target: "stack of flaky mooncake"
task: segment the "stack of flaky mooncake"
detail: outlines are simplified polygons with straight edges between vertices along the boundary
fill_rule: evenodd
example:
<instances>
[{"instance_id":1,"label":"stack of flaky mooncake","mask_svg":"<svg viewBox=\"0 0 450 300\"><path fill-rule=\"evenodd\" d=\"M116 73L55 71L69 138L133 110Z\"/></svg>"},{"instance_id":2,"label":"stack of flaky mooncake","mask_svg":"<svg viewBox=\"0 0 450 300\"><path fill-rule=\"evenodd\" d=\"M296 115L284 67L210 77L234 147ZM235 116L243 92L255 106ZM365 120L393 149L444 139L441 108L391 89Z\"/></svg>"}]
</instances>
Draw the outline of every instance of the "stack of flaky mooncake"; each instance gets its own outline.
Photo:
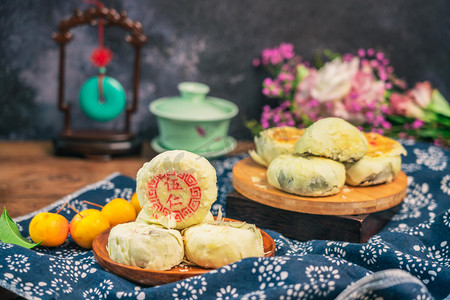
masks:
<instances>
[{"instance_id":1,"label":"stack of flaky mooncake","mask_svg":"<svg viewBox=\"0 0 450 300\"><path fill-rule=\"evenodd\" d=\"M326 196L336 194L343 188L344 184L355 186L366 186L392 182L401 170L401 154L406 155L406 151L401 144L394 140L375 133L363 133L351 124L340 118L325 118L314 123L305 130L289 128L272 128L264 131L259 136L255 137L256 151L250 153L251 157L258 163L267 166L267 178L270 185L286 192L303 196ZM279 138L274 137L285 136L281 143Z\"/></svg>"},{"instance_id":2,"label":"stack of flaky mooncake","mask_svg":"<svg viewBox=\"0 0 450 300\"><path fill-rule=\"evenodd\" d=\"M108 239L107 250L112 260L126 265L135 266L151 270L168 270L181 263L192 264L207 268L217 268L244 258L264 256L263 242L260 230L253 225L242 222L223 221L219 215L216 221L210 212L211 206L217 198L216 173L214 167L204 158L190 152L178 150L163 152L143 165L136 175L137 186L136 190L142 209L135 222L117 225L111 229Z\"/></svg>"}]
</instances>

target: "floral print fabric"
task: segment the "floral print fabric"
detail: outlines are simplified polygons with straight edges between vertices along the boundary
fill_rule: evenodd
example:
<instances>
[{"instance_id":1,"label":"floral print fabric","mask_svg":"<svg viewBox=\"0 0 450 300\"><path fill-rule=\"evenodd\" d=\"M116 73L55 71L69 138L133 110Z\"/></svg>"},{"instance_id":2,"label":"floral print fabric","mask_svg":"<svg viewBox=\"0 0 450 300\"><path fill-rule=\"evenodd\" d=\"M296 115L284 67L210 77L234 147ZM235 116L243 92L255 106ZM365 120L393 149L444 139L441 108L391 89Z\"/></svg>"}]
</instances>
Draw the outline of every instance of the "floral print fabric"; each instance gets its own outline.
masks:
<instances>
[{"instance_id":1,"label":"floral print fabric","mask_svg":"<svg viewBox=\"0 0 450 300\"><path fill-rule=\"evenodd\" d=\"M69 238L62 246L55 248L38 247L30 250L15 245L0 243L0 286L28 299L255 299L365 299L443 299L450 296L450 151L427 144L402 141L408 152L407 157L403 159L402 169L408 175L408 193L399 211L382 231L363 244L333 241L315 240L303 242L287 238L273 231L266 230L276 242L276 256L269 258L248 258L212 271L203 275L156 287L141 286L121 278L102 269L96 262L92 252L80 248ZM108 177L60 200L42 210L55 212L68 200L78 210L87 209L84 200L104 204L118 197L130 199L135 189L134 179L118 174L113 174ZM219 210L225 211L226 195L232 191L232 166L246 155L242 155L212 160L218 176L219 197L211 209L216 216ZM28 224L37 211L29 215L14 219L23 235L28 237ZM61 213L70 220L74 213L67 207Z\"/></svg>"}]
</instances>

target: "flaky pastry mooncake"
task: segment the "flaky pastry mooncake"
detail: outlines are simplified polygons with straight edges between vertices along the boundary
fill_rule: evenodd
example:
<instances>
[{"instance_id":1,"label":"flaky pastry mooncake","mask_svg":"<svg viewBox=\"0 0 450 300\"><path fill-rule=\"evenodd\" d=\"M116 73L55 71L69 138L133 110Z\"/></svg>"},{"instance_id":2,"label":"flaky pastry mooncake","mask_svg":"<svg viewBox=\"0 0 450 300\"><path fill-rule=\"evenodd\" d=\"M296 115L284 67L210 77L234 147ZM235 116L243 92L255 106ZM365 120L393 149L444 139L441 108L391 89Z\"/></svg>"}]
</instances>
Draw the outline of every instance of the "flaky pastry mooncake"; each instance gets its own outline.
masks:
<instances>
[{"instance_id":1,"label":"flaky pastry mooncake","mask_svg":"<svg viewBox=\"0 0 450 300\"><path fill-rule=\"evenodd\" d=\"M355 162L362 158L367 151L368 143L362 132L354 126L343 119L331 117L319 120L309 126L294 147L293 153L298 154L309 154L317 156L325 157L342 162Z\"/></svg>"},{"instance_id":2,"label":"flaky pastry mooncake","mask_svg":"<svg viewBox=\"0 0 450 300\"><path fill-rule=\"evenodd\" d=\"M267 129L263 131L257 136L254 137L254 141L256 150L248 151L253 160L259 164L267 167L273 159L282 154L291 154L295 145L304 132L306 130L293 127L285 126L283 127L276 127Z\"/></svg>"},{"instance_id":3,"label":"flaky pastry mooncake","mask_svg":"<svg viewBox=\"0 0 450 300\"><path fill-rule=\"evenodd\" d=\"M200 223L206 216L217 197L216 174L214 167L205 158L191 152L180 150L162 152L149 162L145 163L137 173L136 184L136 192L143 211L157 223L169 228L182 229L192 225Z\"/></svg>"},{"instance_id":4,"label":"flaky pastry mooncake","mask_svg":"<svg viewBox=\"0 0 450 300\"><path fill-rule=\"evenodd\" d=\"M248 257L260 257L264 256L263 240L260 231L254 225L241 222L223 222L218 221L214 222L205 223L187 228L183 231L185 254L188 261L205 268L218 268Z\"/></svg>"},{"instance_id":5,"label":"flaky pastry mooncake","mask_svg":"<svg viewBox=\"0 0 450 300\"><path fill-rule=\"evenodd\" d=\"M392 182L401 170L401 155L406 155L407 153L404 147L398 142L392 139L376 133L364 133L365 136L368 142L368 149L365 155L357 163L346 164L346 183L353 186L367 186L385 183Z\"/></svg>"},{"instance_id":6,"label":"flaky pastry mooncake","mask_svg":"<svg viewBox=\"0 0 450 300\"><path fill-rule=\"evenodd\" d=\"M176 230L167 229L157 225L150 225L143 223L131 222L129 223L124 223L114 226L111 230L108 239L107 250L110 257L113 261L127 265L139 267L151 270L168 270L181 263L184 257L184 246L180 232Z\"/></svg>"},{"instance_id":7,"label":"flaky pastry mooncake","mask_svg":"<svg viewBox=\"0 0 450 300\"><path fill-rule=\"evenodd\" d=\"M312 156L303 156L292 154L290 155L281 155L274 159L267 169L267 175L268 183L272 186L283 191L294 194L304 196L323 196L332 195L338 193L345 183L345 166L341 163L327 158Z\"/></svg>"}]
</instances>

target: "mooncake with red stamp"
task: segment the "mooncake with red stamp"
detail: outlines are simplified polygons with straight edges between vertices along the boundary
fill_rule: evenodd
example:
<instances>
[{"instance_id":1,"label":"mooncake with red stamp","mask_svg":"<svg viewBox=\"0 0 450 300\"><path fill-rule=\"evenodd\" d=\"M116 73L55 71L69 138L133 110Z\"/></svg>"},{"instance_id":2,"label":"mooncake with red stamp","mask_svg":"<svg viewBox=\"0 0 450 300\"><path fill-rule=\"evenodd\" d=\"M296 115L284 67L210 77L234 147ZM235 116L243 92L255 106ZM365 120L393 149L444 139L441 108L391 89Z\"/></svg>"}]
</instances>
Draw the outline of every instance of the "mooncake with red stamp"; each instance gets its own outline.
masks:
<instances>
[{"instance_id":1,"label":"mooncake with red stamp","mask_svg":"<svg viewBox=\"0 0 450 300\"><path fill-rule=\"evenodd\" d=\"M217 197L216 172L213 166L203 157L187 151L181 150L165 151L155 157L151 161L144 164L137 174L136 183L136 190L142 209L139 215L139 220L143 222L156 223L168 228L178 229L182 229L202 222L210 211L211 206L215 201Z\"/></svg>"}]
</instances>

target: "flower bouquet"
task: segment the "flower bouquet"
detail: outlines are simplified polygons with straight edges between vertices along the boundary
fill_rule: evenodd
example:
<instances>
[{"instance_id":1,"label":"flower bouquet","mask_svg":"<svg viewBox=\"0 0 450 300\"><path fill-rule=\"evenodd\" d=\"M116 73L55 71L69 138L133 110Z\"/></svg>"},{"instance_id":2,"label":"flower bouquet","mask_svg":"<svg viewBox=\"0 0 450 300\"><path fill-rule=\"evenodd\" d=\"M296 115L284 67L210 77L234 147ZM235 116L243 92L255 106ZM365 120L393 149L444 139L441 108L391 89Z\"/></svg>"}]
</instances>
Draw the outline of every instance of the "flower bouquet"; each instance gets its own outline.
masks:
<instances>
[{"instance_id":1,"label":"flower bouquet","mask_svg":"<svg viewBox=\"0 0 450 300\"><path fill-rule=\"evenodd\" d=\"M360 49L354 54L341 55L328 50L316 56L314 64L302 60L300 56L296 55L292 44L282 43L280 46L263 50L260 57L253 60L254 67L262 67L271 75L263 81L262 93L269 98L278 99L271 105L264 105L260 121L252 120L247 122L247 127L255 134L264 129L272 127L287 126L306 127L319 119L326 117L340 117L358 126L361 130L375 132L398 138L407 139L433 140L438 145L450 145L450 106L438 90L433 88L429 82L418 82L413 88L408 89L405 81L398 78L384 53L370 49Z\"/></svg>"}]
</instances>

